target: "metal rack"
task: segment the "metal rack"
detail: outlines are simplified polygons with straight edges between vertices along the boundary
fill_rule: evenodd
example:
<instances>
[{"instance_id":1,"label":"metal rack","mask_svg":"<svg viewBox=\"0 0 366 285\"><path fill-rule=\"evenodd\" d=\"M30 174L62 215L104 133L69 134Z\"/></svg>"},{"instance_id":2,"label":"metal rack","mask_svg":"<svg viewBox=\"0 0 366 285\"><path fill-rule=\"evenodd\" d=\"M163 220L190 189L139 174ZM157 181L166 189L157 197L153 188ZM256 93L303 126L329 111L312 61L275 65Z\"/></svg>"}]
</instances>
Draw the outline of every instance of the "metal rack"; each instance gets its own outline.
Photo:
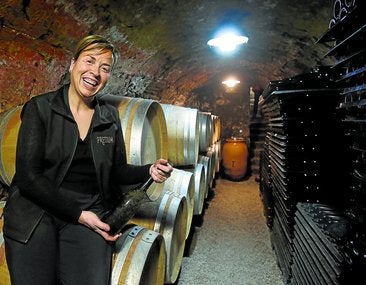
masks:
<instances>
[{"instance_id":1,"label":"metal rack","mask_svg":"<svg viewBox=\"0 0 366 285\"><path fill-rule=\"evenodd\" d=\"M270 82L260 97L259 103L268 123L264 150L261 156L260 189L268 195L266 208L273 210L265 212L270 223L271 241L286 284L357 284L366 267L366 24L366 18L362 15L366 5L365 1L349 0L334 0L334 16L330 21L328 30L319 38L318 43L335 42L325 56L335 58L334 66L321 67L310 72L293 77Z\"/></svg>"}]
</instances>

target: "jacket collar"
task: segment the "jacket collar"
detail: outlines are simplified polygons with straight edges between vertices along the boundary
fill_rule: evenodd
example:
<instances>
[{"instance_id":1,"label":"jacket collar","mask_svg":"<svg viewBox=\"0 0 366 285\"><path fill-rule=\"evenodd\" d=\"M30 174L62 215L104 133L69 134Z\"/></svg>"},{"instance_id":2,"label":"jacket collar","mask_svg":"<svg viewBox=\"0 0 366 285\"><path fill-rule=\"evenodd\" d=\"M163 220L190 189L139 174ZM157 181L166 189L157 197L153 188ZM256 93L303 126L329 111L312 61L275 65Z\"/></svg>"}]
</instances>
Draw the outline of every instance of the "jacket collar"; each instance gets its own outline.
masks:
<instances>
[{"instance_id":1,"label":"jacket collar","mask_svg":"<svg viewBox=\"0 0 366 285\"><path fill-rule=\"evenodd\" d=\"M53 97L50 101L50 106L52 110L72 120L74 120L70 110L68 97L69 83L60 88L55 92ZM96 97L95 102L95 112L93 120L93 127L105 124L109 124L115 122L113 115L107 106L103 103L101 103Z\"/></svg>"}]
</instances>

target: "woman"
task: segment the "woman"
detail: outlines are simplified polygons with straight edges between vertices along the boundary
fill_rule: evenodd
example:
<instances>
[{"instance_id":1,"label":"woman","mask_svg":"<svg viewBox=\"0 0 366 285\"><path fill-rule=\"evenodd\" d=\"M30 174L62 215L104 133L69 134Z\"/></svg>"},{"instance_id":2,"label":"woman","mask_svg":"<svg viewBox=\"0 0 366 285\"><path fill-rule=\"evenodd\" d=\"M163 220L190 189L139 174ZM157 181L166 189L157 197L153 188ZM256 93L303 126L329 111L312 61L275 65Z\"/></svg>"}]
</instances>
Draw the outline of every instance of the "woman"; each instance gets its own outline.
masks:
<instances>
[{"instance_id":1,"label":"woman","mask_svg":"<svg viewBox=\"0 0 366 285\"><path fill-rule=\"evenodd\" d=\"M5 239L6 256L12 284L18 285L79 284L96 285L109 284L111 266L112 244L121 234L111 236L108 232L110 227L99 219L113 208L117 199L119 186L144 182L151 175L155 182L161 183L169 176L173 168L165 159L160 159L152 165L136 166L127 164L124 143L117 108L97 100L96 95L106 86L118 57L117 49L103 37L96 35L84 37L78 44L70 65L70 83L53 92L34 97L24 106L17 145L16 172L12 184L9 198L4 209L4 225L3 232Z\"/></svg>"}]
</instances>

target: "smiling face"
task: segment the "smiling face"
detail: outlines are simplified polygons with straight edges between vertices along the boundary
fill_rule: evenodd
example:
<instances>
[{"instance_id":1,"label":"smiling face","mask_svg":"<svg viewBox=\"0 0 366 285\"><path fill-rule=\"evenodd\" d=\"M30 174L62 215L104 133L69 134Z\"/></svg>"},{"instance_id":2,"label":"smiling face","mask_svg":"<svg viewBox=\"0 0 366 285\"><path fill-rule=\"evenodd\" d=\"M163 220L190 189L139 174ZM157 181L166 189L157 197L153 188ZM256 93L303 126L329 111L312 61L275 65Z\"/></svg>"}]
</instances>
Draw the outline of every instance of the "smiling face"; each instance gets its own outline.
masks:
<instances>
[{"instance_id":1,"label":"smiling face","mask_svg":"<svg viewBox=\"0 0 366 285\"><path fill-rule=\"evenodd\" d=\"M97 48L92 45L87 49L83 50L76 60L74 57L71 61L70 70L70 91L78 95L83 99L92 99L100 91L105 87L110 77L113 61L112 53L110 50Z\"/></svg>"}]
</instances>

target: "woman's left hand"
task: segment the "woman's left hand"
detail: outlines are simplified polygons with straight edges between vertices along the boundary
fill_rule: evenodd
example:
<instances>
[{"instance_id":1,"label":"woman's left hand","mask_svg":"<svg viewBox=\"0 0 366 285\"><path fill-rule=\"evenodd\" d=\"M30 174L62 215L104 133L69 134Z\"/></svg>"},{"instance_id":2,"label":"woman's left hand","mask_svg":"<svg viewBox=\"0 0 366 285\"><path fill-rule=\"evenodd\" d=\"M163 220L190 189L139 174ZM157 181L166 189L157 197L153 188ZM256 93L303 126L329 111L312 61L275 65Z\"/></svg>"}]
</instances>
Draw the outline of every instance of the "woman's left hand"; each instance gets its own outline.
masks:
<instances>
[{"instance_id":1,"label":"woman's left hand","mask_svg":"<svg viewBox=\"0 0 366 285\"><path fill-rule=\"evenodd\" d=\"M164 182L170 176L173 169L172 165L169 164L168 160L160 158L150 167L150 174L152 178L153 178L155 182L160 183Z\"/></svg>"},{"instance_id":2,"label":"woman's left hand","mask_svg":"<svg viewBox=\"0 0 366 285\"><path fill-rule=\"evenodd\" d=\"M90 211L82 211L82 212L79 218L79 223L84 225L88 227L93 230L100 235L107 241L115 241L122 235L121 233L111 236L108 232L110 229L109 225L101 221L98 216L94 213Z\"/></svg>"}]
</instances>

